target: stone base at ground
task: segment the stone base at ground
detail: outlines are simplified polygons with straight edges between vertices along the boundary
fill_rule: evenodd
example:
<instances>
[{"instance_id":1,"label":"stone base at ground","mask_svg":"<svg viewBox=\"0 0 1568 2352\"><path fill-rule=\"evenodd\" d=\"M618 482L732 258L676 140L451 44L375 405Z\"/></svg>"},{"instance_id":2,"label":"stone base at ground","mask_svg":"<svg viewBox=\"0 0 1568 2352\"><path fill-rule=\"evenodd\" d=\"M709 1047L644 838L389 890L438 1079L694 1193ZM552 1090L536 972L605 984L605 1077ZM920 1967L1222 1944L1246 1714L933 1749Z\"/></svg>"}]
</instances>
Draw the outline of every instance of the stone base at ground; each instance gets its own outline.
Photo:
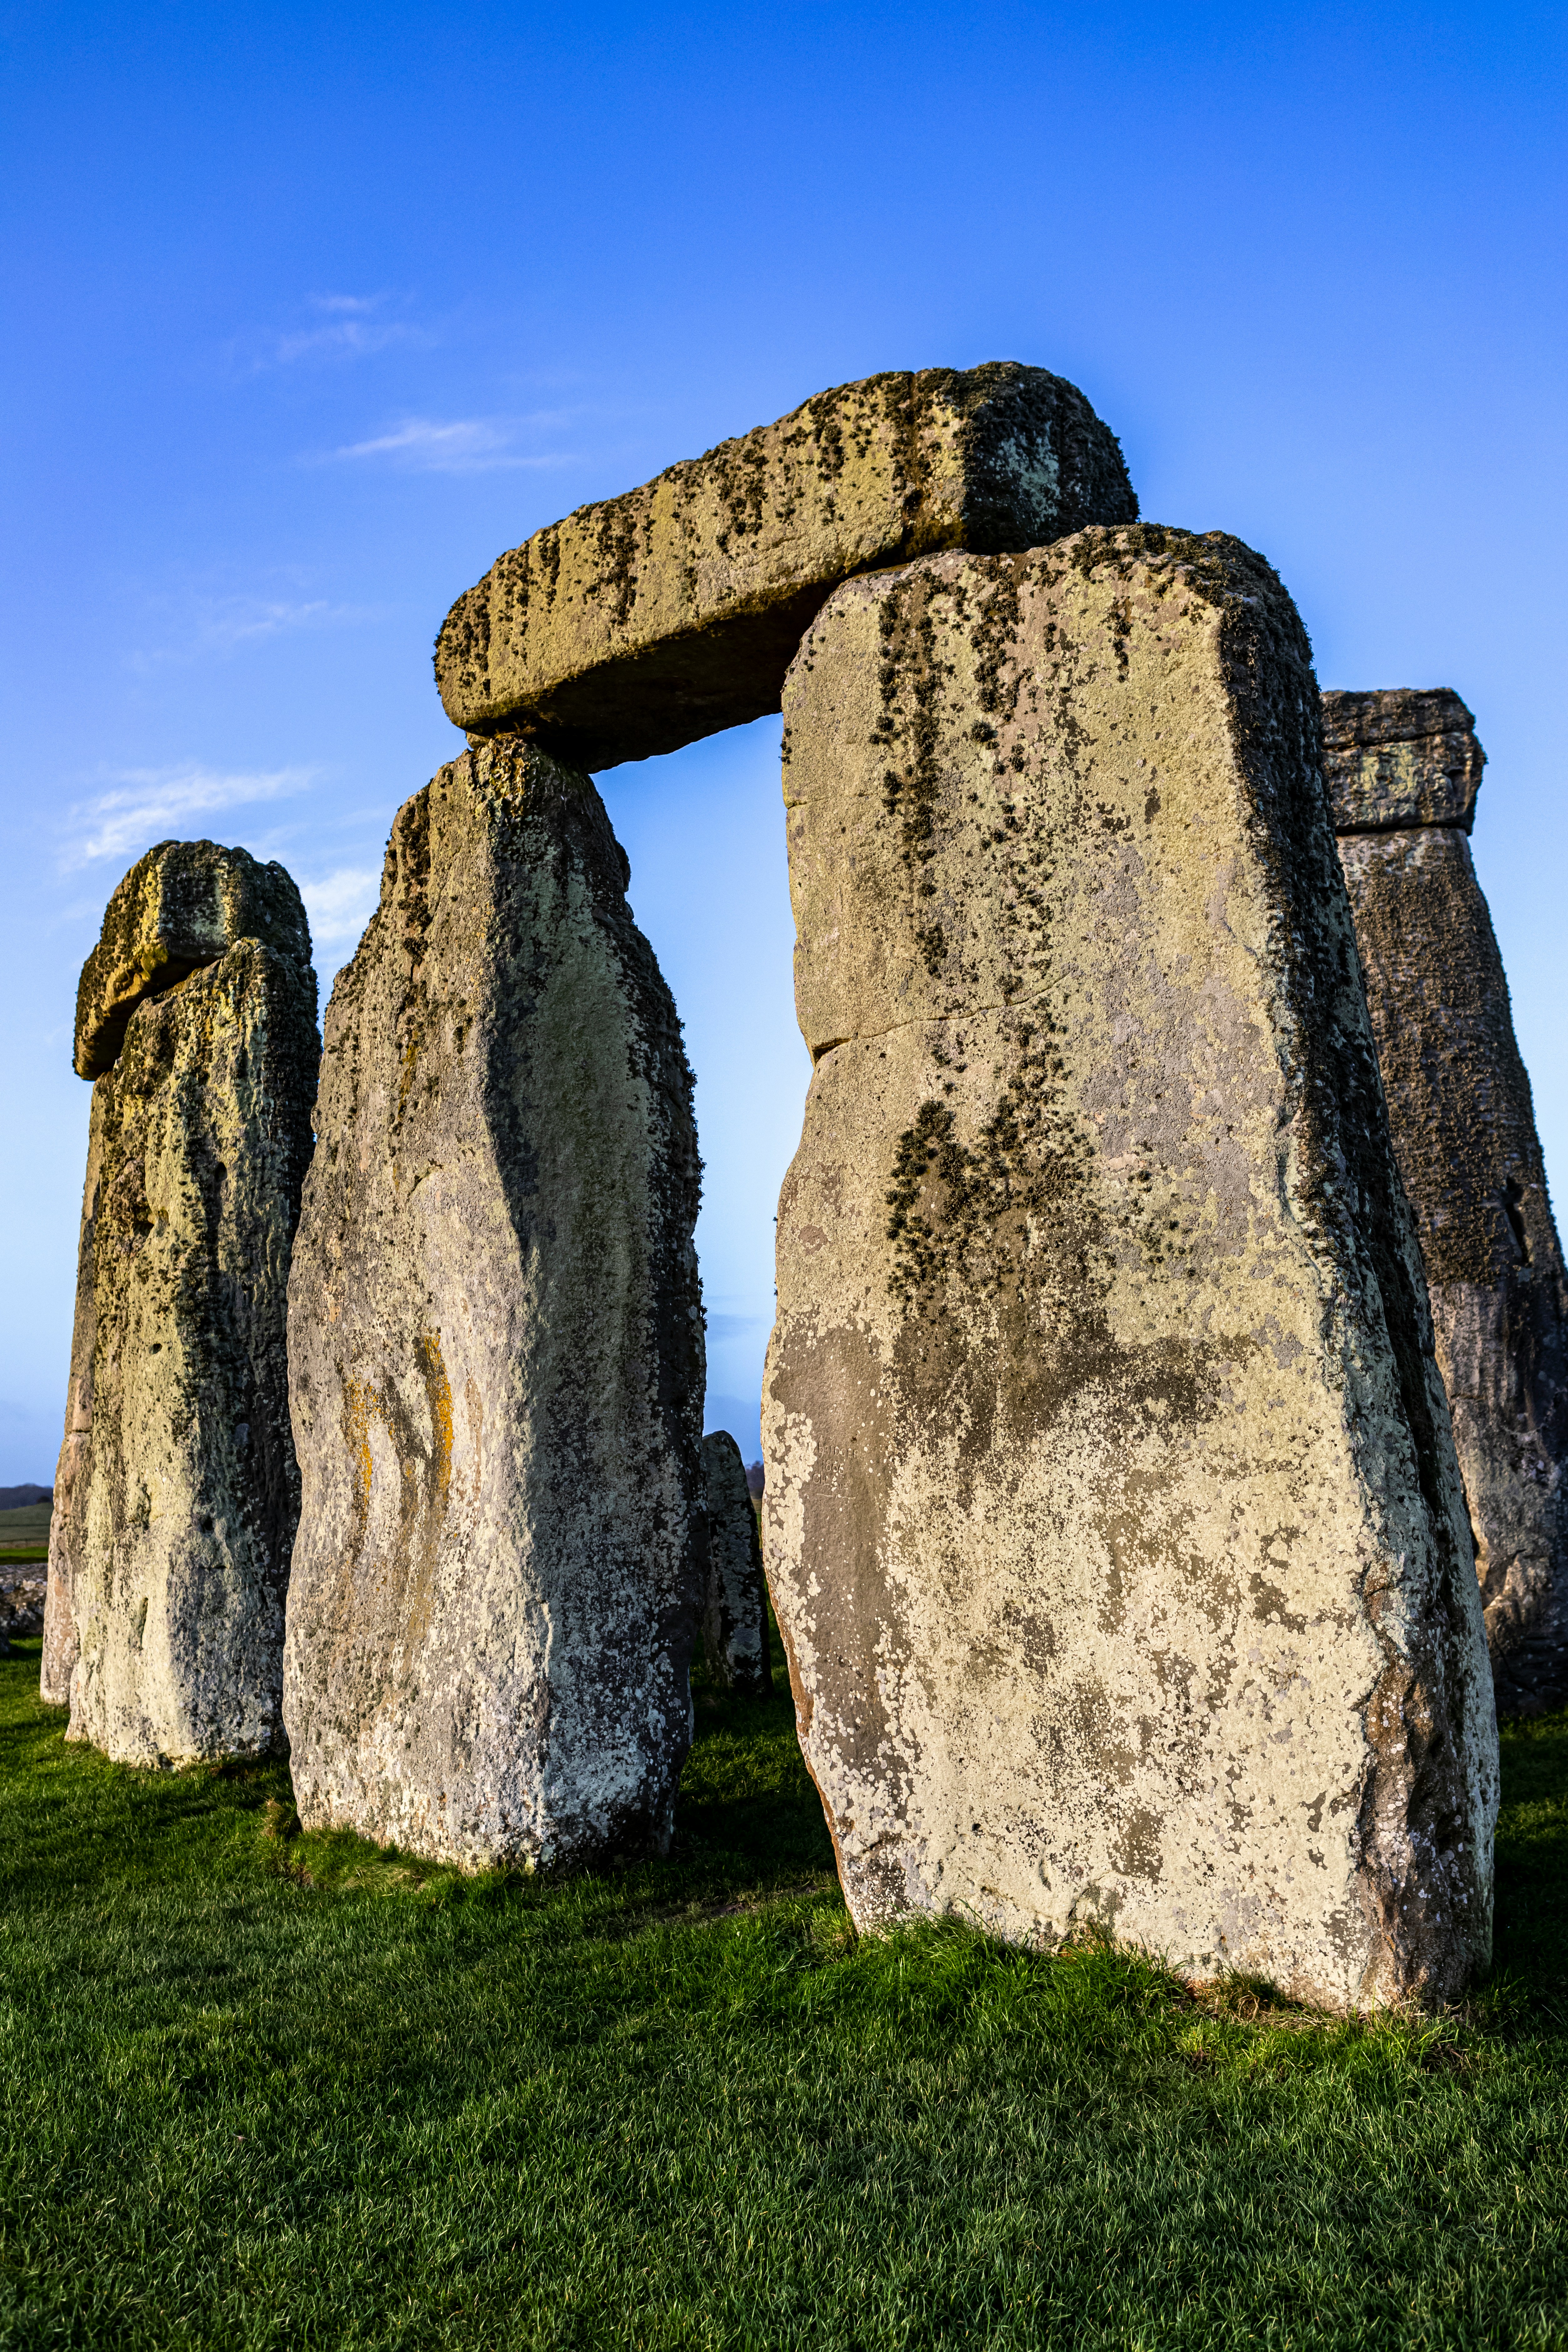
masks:
<instances>
[{"instance_id":1,"label":"stone base at ground","mask_svg":"<svg viewBox=\"0 0 1568 2352\"><path fill-rule=\"evenodd\" d=\"M43 1694L53 1697L68 1670L71 1738L89 1740L120 1762L162 1765L279 1752L283 1616L298 1494L287 1412L286 1307L290 1244L310 1141L308 1117L317 1058L315 978L308 966L247 938L172 988L133 1008L114 1068L96 1081L71 1386L51 1542Z\"/></svg>"},{"instance_id":2,"label":"stone base at ground","mask_svg":"<svg viewBox=\"0 0 1568 2352\"><path fill-rule=\"evenodd\" d=\"M702 1459L706 1520L707 1571L702 1631L706 1663L714 1680L744 1695L763 1696L771 1691L771 1677L767 1600L758 1522L739 1448L727 1432L714 1432L703 1440Z\"/></svg>"},{"instance_id":3,"label":"stone base at ground","mask_svg":"<svg viewBox=\"0 0 1568 2352\"><path fill-rule=\"evenodd\" d=\"M294 1254L289 1371L304 1501L288 1604L285 1706L299 1816L469 1866L565 1864L668 1843L677 1777L691 1738L689 1670L701 1597L699 1455L705 1357L693 1234L700 1183L688 1072L673 1002L624 899L629 867L589 779L504 738L465 754L402 807L392 828L379 909L332 994L316 1123L319 1139Z\"/></svg>"},{"instance_id":4,"label":"stone base at ground","mask_svg":"<svg viewBox=\"0 0 1568 2352\"><path fill-rule=\"evenodd\" d=\"M1093 531L1022 558L942 555L839 589L804 640L784 692L786 778L800 1024L816 1061L800 1146L779 1200L777 1316L763 1396L768 1561L807 1759L823 1799L855 1920L956 1911L1005 1936L1049 1941L1099 1926L1201 1974L1242 1968L1333 2005L1452 1997L1490 1953L1497 1740L1470 1543L1415 1235L1396 1173L1345 900L1322 791L1319 703L1303 631L1276 577L1236 541L1152 530Z\"/></svg>"}]
</instances>

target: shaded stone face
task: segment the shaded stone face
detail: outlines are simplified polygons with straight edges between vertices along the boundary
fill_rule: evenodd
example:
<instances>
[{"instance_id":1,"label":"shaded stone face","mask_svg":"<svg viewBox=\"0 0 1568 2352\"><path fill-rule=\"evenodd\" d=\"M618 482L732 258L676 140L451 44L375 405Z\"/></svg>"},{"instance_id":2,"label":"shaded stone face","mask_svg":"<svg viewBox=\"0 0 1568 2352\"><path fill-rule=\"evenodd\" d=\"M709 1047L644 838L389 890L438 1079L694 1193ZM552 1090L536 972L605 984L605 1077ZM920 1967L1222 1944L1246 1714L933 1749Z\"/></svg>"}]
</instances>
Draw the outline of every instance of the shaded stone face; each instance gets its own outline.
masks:
<instances>
[{"instance_id":1,"label":"shaded stone face","mask_svg":"<svg viewBox=\"0 0 1568 2352\"><path fill-rule=\"evenodd\" d=\"M285 1706L299 1815L467 1865L560 1864L668 1841L676 1779L690 1739L689 1666L701 1598L699 1453L704 1357L693 1232L700 1186L688 1072L673 1002L624 899L628 866L589 780L515 740L470 751L405 804L392 826L378 911L330 999L312 1165L290 1278L290 1379L305 1499L288 1602Z\"/></svg>"},{"instance_id":2,"label":"shaded stone face","mask_svg":"<svg viewBox=\"0 0 1568 2352\"><path fill-rule=\"evenodd\" d=\"M946 554L838 590L805 638L785 689L785 774L800 1024L817 1064L778 1223L778 1314L764 1388L766 1552L800 1727L858 1922L957 1908L1007 1937L1054 1938L1096 1922L1200 1974L1238 1966L1331 2003L1450 1995L1489 1952L1497 1743L1469 1537L1412 1224L1396 1181L1346 905L1322 788L1318 695L1298 616L1271 571L1233 540L1101 530L1019 558Z\"/></svg>"},{"instance_id":3,"label":"shaded stone face","mask_svg":"<svg viewBox=\"0 0 1568 2352\"><path fill-rule=\"evenodd\" d=\"M704 1651L708 1671L718 1683L747 1696L766 1696L772 1690L766 1593L758 1520L738 1445L727 1432L715 1432L703 1438L702 1463L707 1537L707 1568L703 1624Z\"/></svg>"},{"instance_id":4,"label":"shaded stone face","mask_svg":"<svg viewBox=\"0 0 1568 2352\"><path fill-rule=\"evenodd\" d=\"M1433 824L1469 831L1486 757L1475 735L1473 716L1455 692L1444 688L1323 692L1324 773L1334 827L1340 834Z\"/></svg>"},{"instance_id":5,"label":"shaded stone face","mask_svg":"<svg viewBox=\"0 0 1568 2352\"><path fill-rule=\"evenodd\" d=\"M972 370L884 374L820 394L782 420L674 467L640 489L578 511L506 554L453 606L436 641L435 677L448 717L466 730L528 732L576 766L592 771L662 752L778 709L782 681L804 627L840 579L947 546L990 551L1037 545L1088 524L1133 521L1138 509L1116 440L1073 385L1041 370L998 362Z\"/></svg>"},{"instance_id":6,"label":"shaded stone face","mask_svg":"<svg viewBox=\"0 0 1568 2352\"><path fill-rule=\"evenodd\" d=\"M1415 1215L1427 1272L1438 1360L1447 1387L1471 1519L1499 1708L1504 1713L1538 1710L1568 1700L1568 1284L1549 1198L1527 1075L1517 1047L1502 961L1463 831L1436 825L1342 837L1340 845L1400 1173Z\"/></svg>"},{"instance_id":7,"label":"shaded stone face","mask_svg":"<svg viewBox=\"0 0 1568 2352\"><path fill-rule=\"evenodd\" d=\"M310 967L310 941L303 907L294 881L278 864L262 865L244 850L204 842L164 842L147 853L125 877L110 900L99 942L85 964L78 986L74 1066L83 1078L96 1078L114 1066L135 1005L217 959L242 937L261 940L305 971Z\"/></svg>"},{"instance_id":8,"label":"shaded stone face","mask_svg":"<svg viewBox=\"0 0 1568 2352\"><path fill-rule=\"evenodd\" d=\"M164 1765L279 1752L283 1612L299 1495L287 1416L286 1304L290 1245L310 1143L308 1111L317 1065L315 974L255 939L242 939L212 963L133 1009L116 1065L95 1084L70 1390L51 1538L43 1677L45 1697L70 1696L69 1738L88 1740L121 1763Z\"/></svg>"}]
</instances>

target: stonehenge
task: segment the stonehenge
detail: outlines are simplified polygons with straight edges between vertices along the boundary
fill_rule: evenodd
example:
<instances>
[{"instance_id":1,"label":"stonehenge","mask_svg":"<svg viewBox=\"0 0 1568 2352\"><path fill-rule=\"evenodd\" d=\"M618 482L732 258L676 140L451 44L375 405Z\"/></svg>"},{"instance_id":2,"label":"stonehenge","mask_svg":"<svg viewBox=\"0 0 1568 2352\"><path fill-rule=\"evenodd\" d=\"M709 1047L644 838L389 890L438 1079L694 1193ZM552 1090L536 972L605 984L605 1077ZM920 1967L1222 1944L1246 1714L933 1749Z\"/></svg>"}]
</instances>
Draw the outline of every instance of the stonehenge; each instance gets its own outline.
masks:
<instances>
[{"instance_id":1,"label":"stonehenge","mask_svg":"<svg viewBox=\"0 0 1568 2352\"><path fill-rule=\"evenodd\" d=\"M290 1391L304 1496L289 1597L283 1697L299 1818L308 1826L344 1827L467 1867L560 1865L668 1843L678 1775L691 1738L690 1667L703 1579L699 1472L705 1343L693 1234L700 1186L690 1079L673 1001L624 899L629 868L591 780L515 736L476 744L403 805L393 824L378 909L329 1003L313 1159L294 1251L289 1314Z\"/></svg>"},{"instance_id":2,"label":"stonehenge","mask_svg":"<svg viewBox=\"0 0 1568 2352\"><path fill-rule=\"evenodd\" d=\"M699 1640L713 1679L740 1694L768 1690L770 1591L800 1736L858 1926L950 1912L1035 1945L1111 1932L1201 1978L1239 1969L1331 2008L1452 2000L1490 1957L1499 1696L1524 1706L1560 1693L1568 1639L1559 1528L1567 1293L1501 972L1466 845L1482 755L1455 696L1319 696L1304 630L1277 575L1237 540L1143 524L1117 441L1074 387L1035 367L877 375L532 534L453 604L435 645L437 690L467 745L395 814L377 909L317 1032L304 911L284 871L208 844L159 845L120 884L80 983L75 1065L94 1087L68 1412L51 1542L42 1687L110 1755L155 1764L287 1750L299 1818L471 1870L586 1867L670 1846ZM798 1016L814 1069L777 1224L777 1314L763 1385L762 1540L735 1441L703 1430L705 1321L694 1238L702 1170L678 1013L627 900L629 869L591 774L780 709Z\"/></svg>"},{"instance_id":3,"label":"stonehenge","mask_svg":"<svg viewBox=\"0 0 1568 2352\"><path fill-rule=\"evenodd\" d=\"M1469 1503L1499 1709L1533 1712L1568 1700L1568 1286L1549 1197L1528 1080L1515 1041L1506 977L1468 845L1484 758L1465 704L1447 691L1327 692L1323 697L1326 775L1402 1181L1417 1223L1442 1371Z\"/></svg>"},{"instance_id":4,"label":"stonehenge","mask_svg":"<svg viewBox=\"0 0 1568 2352\"><path fill-rule=\"evenodd\" d=\"M704 1655L710 1677L720 1685L746 1696L767 1696L772 1688L767 1598L758 1521L738 1446L728 1432L717 1431L703 1438L702 1464L706 1526L706 1572L702 1627Z\"/></svg>"},{"instance_id":5,"label":"stonehenge","mask_svg":"<svg viewBox=\"0 0 1568 2352\"><path fill-rule=\"evenodd\" d=\"M1398 1184L1322 782L1319 700L1304 632L1275 574L1232 539L1098 528L1020 556L937 555L840 587L806 634L784 689L786 801L800 1028L815 1061L800 1144L779 1200L776 1322L764 1384L766 1555L807 1759L828 1814L849 1909L862 1928L920 1912L958 1911L1002 1937L1051 1941L1093 1927L1152 1947L1195 1976L1240 1968L1332 2006L1452 1997L1490 1951L1497 1738L1468 1525L1411 1220Z\"/></svg>"},{"instance_id":6,"label":"stonehenge","mask_svg":"<svg viewBox=\"0 0 1568 2352\"><path fill-rule=\"evenodd\" d=\"M1090 524L1135 520L1138 509L1117 442L1074 386L1041 369L998 362L971 370L883 374L819 394L786 418L668 469L644 488L581 509L507 553L452 607L436 643L436 678L447 716L467 731L531 733L575 765L594 771L666 751L778 709L782 680L808 621L842 578L946 547L989 551L1032 546Z\"/></svg>"},{"instance_id":7,"label":"stonehenge","mask_svg":"<svg viewBox=\"0 0 1568 2352\"><path fill-rule=\"evenodd\" d=\"M79 991L76 1060L94 1084L67 1415L51 1525L41 1692L70 1707L68 1733L121 1762L161 1766L281 1751L279 1700L284 1610L299 1496L287 1403L286 1307L290 1247L310 1143L309 1111L317 1066L316 984L303 907L284 868L205 842L160 845L137 863L114 894Z\"/></svg>"}]
</instances>

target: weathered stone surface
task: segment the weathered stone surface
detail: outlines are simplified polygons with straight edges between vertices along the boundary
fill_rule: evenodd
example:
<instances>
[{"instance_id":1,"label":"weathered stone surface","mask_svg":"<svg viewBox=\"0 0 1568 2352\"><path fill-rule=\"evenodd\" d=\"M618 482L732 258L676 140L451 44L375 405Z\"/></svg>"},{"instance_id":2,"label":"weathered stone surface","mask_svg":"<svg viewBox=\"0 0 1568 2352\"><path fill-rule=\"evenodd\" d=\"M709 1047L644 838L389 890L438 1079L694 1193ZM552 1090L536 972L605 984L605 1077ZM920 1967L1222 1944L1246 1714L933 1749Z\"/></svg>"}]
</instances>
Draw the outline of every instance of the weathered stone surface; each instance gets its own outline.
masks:
<instances>
[{"instance_id":1,"label":"weathered stone surface","mask_svg":"<svg viewBox=\"0 0 1568 2352\"><path fill-rule=\"evenodd\" d=\"M703 1439L702 1464L706 1519L707 1560L703 1635L706 1664L715 1680L746 1696L765 1696L772 1690L766 1592L758 1528L739 1448L728 1432L713 1432Z\"/></svg>"},{"instance_id":2,"label":"weathered stone surface","mask_svg":"<svg viewBox=\"0 0 1568 2352\"><path fill-rule=\"evenodd\" d=\"M278 1751L284 1601L299 1496L287 1412L286 1301L290 1244L311 1142L308 1117L317 1064L315 977L308 964L245 938L210 964L134 1008L115 1067L96 1081L70 1391L51 1541L43 1689L54 1696L69 1671L70 1738L89 1740L120 1762L164 1764Z\"/></svg>"},{"instance_id":3,"label":"weathered stone surface","mask_svg":"<svg viewBox=\"0 0 1568 2352\"><path fill-rule=\"evenodd\" d=\"M805 638L785 689L785 776L801 1027L816 1058L801 1143L779 1201L777 1320L764 1386L766 1555L800 1726L857 1921L956 1908L1005 1936L1051 1940L1095 1920L1199 1973L1240 1966L1331 2003L1450 1995L1489 1951L1497 1740L1468 1527L1411 1221L1398 1185L1322 779L1318 698L1304 634L1274 573L1234 541L1151 529L1098 531L1020 557L939 556L839 590Z\"/></svg>"},{"instance_id":4,"label":"weathered stone surface","mask_svg":"<svg viewBox=\"0 0 1568 2352\"><path fill-rule=\"evenodd\" d=\"M514 740L470 751L405 803L392 826L379 908L328 1009L318 1134L290 1281L290 1377L305 1499L288 1602L285 1696L297 1804L306 1824L339 1824L465 1865L561 1864L668 1840L675 1786L691 1733L689 1668L701 1597L699 1459L704 1343L693 1233L700 1186L688 1072L673 1002L624 899L629 866L589 780Z\"/></svg>"},{"instance_id":5,"label":"weathered stone surface","mask_svg":"<svg viewBox=\"0 0 1568 2352\"><path fill-rule=\"evenodd\" d=\"M90 1464L94 1343L97 1318L95 1236L101 1187L104 1129L110 1090L95 1083L89 1115L89 1146L78 1242L78 1275L64 1433L57 1464L48 1542L46 1610L40 1675L40 1696L47 1703L68 1706L78 1646L73 1601L74 1561L83 1555L87 1538L86 1508L91 1490Z\"/></svg>"},{"instance_id":6,"label":"weathered stone surface","mask_svg":"<svg viewBox=\"0 0 1568 2352\"><path fill-rule=\"evenodd\" d=\"M39 1575L36 1567L0 1569L0 1656L10 1655L13 1639L27 1638L42 1631L46 1601L46 1579Z\"/></svg>"},{"instance_id":7,"label":"weathered stone surface","mask_svg":"<svg viewBox=\"0 0 1568 2352\"><path fill-rule=\"evenodd\" d=\"M1568 1701L1568 1287L1500 956L1463 832L1429 827L1343 837L1340 844L1400 1172L1417 1223L1443 1374L1469 1501L1500 1711L1533 1710Z\"/></svg>"},{"instance_id":8,"label":"weathered stone surface","mask_svg":"<svg viewBox=\"0 0 1568 2352\"><path fill-rule=\"evenodd\" d=\"M1475 735L1473 716L1454 691L1443 688L1323 692L1324 770L1335 830L1343 834L1437 824L1470 832L1485 755Z\"/></svg>"},{"instance_id":9,"label":"weathered stone surface","mask_svg":"<svg viewBox=\"0 0 1568 2352\"><path fill-rule=\"evenodd\" d=\"M435 675L447 715L466 730L531 732L562 758L591 771L647 757L778 709L782 681L805 625L841 578L949 546L990 551L1034 546L1089 524L1133 521L1138 509L1115 438L1072 384L1044 371L1009 363L885 374L821 394L781 420L674 467L634 492L582 509L507 552L452 608L436 641Z\"/></svg>"},{"instance_id":10,"label":"weathered stone surface","mask_svg":"<svg viewBox=\"0 0 1568 2352\"><path fill-rule=\"evenodd\" d=\"M110 898L99 943L83 967L77 1001L75 1066L79 1076L95 1079L113 1066L135 1005L216 959L241 938L257 938L306 970L311 965L308 929L298 891L283 866L260 863L243 849L199 842L163 842L148 852L127 874Z\"/></svg>"}]
</instances>

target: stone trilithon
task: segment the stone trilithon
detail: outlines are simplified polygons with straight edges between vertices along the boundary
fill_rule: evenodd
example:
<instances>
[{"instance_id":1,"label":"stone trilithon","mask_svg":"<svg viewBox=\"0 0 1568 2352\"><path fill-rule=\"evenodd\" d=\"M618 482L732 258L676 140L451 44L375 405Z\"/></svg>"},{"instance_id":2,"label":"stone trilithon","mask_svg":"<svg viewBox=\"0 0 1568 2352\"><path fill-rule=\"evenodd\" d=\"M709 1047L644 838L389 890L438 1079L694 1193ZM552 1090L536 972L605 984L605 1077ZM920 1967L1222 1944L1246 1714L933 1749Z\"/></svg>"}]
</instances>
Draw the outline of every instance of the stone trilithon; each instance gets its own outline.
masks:
<instances>
[{"instance_id":1,"label":"stone trilithon","mask_svg":"<svg viewBox=\"0 0 1568 2352\"><path fill-rule=\"evenodd\" d=\"M1401 1175L1414 1211L1427 1276L1436 1338L1470 1513L1499 1708L1504 1713L1542 1710L1568 1697L1568 1286L1501 960L1468 845L1484 759L1469 709L1449 689L1325 693L1325 768Z\"/></svg>"},{"instance_id":2,"label":"stone trilithon","mask_svg":"<svg viewBox=\"0 0 1568 2352\"><path fill-rule=\"evenodd\" d=\"M816 1065L777 1231L779 1309L764 1386L767 1554L801 1729L857 1921L956 1910L1008 1937L1053 1938L1098 1925L1200 1973L1240 1967L1333 2004L1453 1994L1489 1951L1497 1741L1471 1548L1413 1226L1397 1181L1322 782L1319 699L1303 631L1274 573L1231 539L1098 528L1020 557L943 553L839 588L805 635L785 687L785 780L800 1024Z\"/></svg>"},{"instance_id":3,"label":"stone trilithon","mask_svg":"<svg viewBox=\"0 0 1568 2352\"><path fill-rule=\"evenodd\" d=\"M288 1609L284 1702L300 1819L352 1829L466 1865L552 1865L668 1841L677 1777L691 1738L689 1666L700 1596L698 1486L704 1341L693 1233L700 1186L689 1076L672 998L625 902L628 866L591 781L514 738L471 749L404 805L393 824L378 911L329 1002L317 1132L290 1282L289 1380L304 1496Z\"/></svg>"},{"instance_id":4,"label":"stone trilithon","mask_svg":"<svg viewBox=\"0 0 1568 2352\"><path fill-rule=\"evenodd\" d=\"M299 1496L287 1412L286 1307L290 1246L308 1158L319 1045L308 926L296 887L282 867L201 841L162 845L139 862L114 893L78 995L76 1067L94 1081L69 1386L51 1534L41 1692L71 1705L69 1732L126 1763L171 1764L279 1750L284 1603Z\"/></svg>"}]
</instances>

